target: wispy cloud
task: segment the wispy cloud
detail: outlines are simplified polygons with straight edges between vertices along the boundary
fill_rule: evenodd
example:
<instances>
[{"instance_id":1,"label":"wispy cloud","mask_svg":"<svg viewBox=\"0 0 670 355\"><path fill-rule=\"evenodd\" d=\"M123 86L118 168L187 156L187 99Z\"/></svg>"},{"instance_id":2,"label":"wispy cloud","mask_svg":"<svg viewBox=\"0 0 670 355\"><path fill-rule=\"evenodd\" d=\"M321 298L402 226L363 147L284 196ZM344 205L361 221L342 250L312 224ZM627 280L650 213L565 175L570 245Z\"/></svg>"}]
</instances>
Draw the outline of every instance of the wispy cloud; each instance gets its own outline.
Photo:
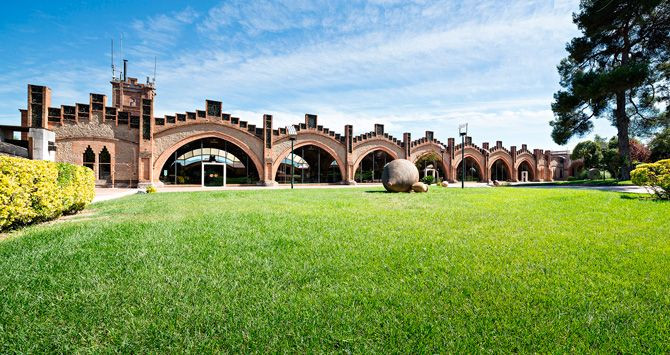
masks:
<instances>
[{"instance_id":1,"label":"wispy cloud","mask_svg":"<svg viewBox=\"0 0 670 355\"><path fill-rule=\"evenodd\" d=\"M131 27L134 32L132 38L138 38L137 42L130 46L129 54L133 54L138 56L157 55L168 49L173 48L178 44L178 37L182 31L185 25L193 23L200 15L189 6L181 11L173 12L169 14L161 14L149 17L145 19L137 19L133 21Z\"/></svg>"},{"instance_id":2,"label":"wispy cloud","mask_svg":"<svg viewBox=\"0 0 670 355\"><path fill-rule=\"evenodd\" d=\"M278 126L302 120L305 112L318 113L323 124L339 131L346 124L353 124L357 132L369 131L376 122L383 123L392 134L399 136L406 130L420 136L426 130L434 130L443 140L452 134L459 122L469 121L476 141L501 139L512 144L526 143L540 147L555 148L550 139L551 101L558 82L555 66L565 54L563 45L578 32L571 21L571 12L577 9L577 0L506 2L461 2L446 0L422 1L398 1L386 0L335 2L325 0L307 1L231 0L209 8L191 8L135 19L126 34L133 73L153 72L153 56L158 55L158 91L156 114L166 114L201 108L206 98L222 99L226 110L258 125L263 113L274 114ZM82 87L57 78L56 85L68 93L78 93ZM90 68L95 77L105 76ZM80 80L81 74L71 74Z\"/></svg>"},{"instance_id":3,"label":"wispy cloud","mask_svg":"<svg viewBox=\"0 0 670 355\"><path fill-rule=\"evenodd\" d=\"M271 27L244 21L252 10L268 3L238 7L228 4L212 9L205 21L197 25L201 32L222 33L242 24L240 37L252 39L266 32L318 27L322 30L318 36L303 34L288 47L267 52L239 49L235 51L208 49L176 57L169 66L174 69L160 81L169 87L186 81L200 90L172 94L168 91L169 113L180 105L201 105L203 94L213 97L222 97L230 110L245 113L255 112L257 116L248 119L259 120L261 112L248 107L264 108L297 119L306 111L322 114L323 120L337 129L349 122L362 131L370 130L373 122L385 122L399 132L416 128L407 122L423 121L426 128L435 130L444 125L456 126L459 120L470 120L475 129L480 125L484 133L492 126L492 120L512 126L525 119L533 119L543 131L543 141L549 142L548 123L552 116L548 109L555 83L555 65L560 57L564 41L575 31L570 19L570 12L550 6L492 5L457 6L453 4L429 5L386 2L379 4L366 4L347 12L326 13L318 23L313 21L287 21L307 16L309 10L292 17L283 10L262 12L252 18L275 23ZM322 34L332 27L338 33L328 36ZM459 17L466 13L478 13L478 17ZM350 28L358 28L358 33L350 32ZM519 134L518 127L509 133ZM212 74L222 80L211 80Z\"/></svg>"}]
</instances>

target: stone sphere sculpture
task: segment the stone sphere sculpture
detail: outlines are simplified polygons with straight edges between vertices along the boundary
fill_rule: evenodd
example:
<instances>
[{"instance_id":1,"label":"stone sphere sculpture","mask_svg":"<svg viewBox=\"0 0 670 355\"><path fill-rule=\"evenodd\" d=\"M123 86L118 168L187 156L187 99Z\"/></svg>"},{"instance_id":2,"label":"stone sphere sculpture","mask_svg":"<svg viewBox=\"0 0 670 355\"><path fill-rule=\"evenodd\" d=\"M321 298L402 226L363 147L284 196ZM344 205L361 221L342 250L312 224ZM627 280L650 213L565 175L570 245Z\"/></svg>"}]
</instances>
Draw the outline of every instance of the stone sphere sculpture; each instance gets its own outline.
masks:
<instances>
[{"instance_id":1,"label":"stone sphere sculpture","mask_svg":"<svg viewBox=\"0 0 670 355\"><path fill-rule=\"evenodd\" d=\"M414 164L408 160L404 159L396 159L385 165L382 175L382 182L386 190L390 192L410 192L414 183L418 182L419 178L419 174L418 170Z\"/></svg>"},{"instance_id":2,"label":"stone sphere sculpture","mask_svg":"<svg viewBox=\"0 0 670 355\"><path fill-rule=\"evenodd\" d=\"M417 182L412 185L412 190L415 192L420 193L427 192L428 190L428 185L422 182Z\"/></svg>"}]
</instances>

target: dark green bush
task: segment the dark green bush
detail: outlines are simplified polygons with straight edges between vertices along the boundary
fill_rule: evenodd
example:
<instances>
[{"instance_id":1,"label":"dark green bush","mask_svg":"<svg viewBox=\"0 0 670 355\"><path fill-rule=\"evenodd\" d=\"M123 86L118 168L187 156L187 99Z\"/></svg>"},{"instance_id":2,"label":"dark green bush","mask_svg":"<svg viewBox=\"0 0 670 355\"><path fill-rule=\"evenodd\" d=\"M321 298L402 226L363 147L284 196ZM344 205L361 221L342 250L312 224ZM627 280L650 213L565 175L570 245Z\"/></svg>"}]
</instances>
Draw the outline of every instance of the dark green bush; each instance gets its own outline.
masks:
<instances>
[{"instance_id":1,"label":"dark green bush","mask_svg":"<svg viewBox=\"0 0 670 355\"><path fill-rule=\"evenodd\" d=\"M576 178L579 180L584 180L588 179L588 169L582 169L577 173Z\"/></svg>"},{"instance_id":2,"label":"dark green bush","mask_svg":"<svg viewBox=\"0 0 670 355\"><path fill-rule=\"evenodd\" d=\"M37 161L19 158L0 156L0 230L56 218L65 213L72 213L82 209L91 202L94 196L94 176L93 171L87 168L70 164L44 161Z\"/></svg>"},{"instance_id":3,"label":"dark green bush","mask_svg":"<svg viewBox=\"0 0 670 355\"><path fill-rule=\"evenodd\" d=\"M422 182L426 184L427 185L431 185L434 181L435 180L434 176L430 175L427 175L422 178Z\"/></svg>"}]
</instances>

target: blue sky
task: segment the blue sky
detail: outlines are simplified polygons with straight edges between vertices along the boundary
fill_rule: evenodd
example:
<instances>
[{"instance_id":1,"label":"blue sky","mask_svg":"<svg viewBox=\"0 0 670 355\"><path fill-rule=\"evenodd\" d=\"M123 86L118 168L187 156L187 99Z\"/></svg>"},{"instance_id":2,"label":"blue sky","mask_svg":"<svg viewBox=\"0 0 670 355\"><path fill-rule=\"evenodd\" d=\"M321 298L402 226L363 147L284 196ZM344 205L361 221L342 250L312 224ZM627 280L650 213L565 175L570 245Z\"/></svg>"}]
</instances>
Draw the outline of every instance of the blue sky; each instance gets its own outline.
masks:
<instances>
[{"instance_id":1,"label":"blue sky","mask_svg":"<svg viewBox=\"0 0 670 355\"><path fill-rule=\"evenodd\" d=\"M467 122L475 142L502 140L506 146L527 143L530 148L559 149L550 139L551 102L553 93L559 88L556 65L565 55L565 43L578 34L570 15L579 8L576 0L519 1L400 1L386 0L364 1L116 1L42 1L5 3L0 20L0 124L19 124L18 109L26 107L26 83L41 84L53 88L52 106L87 101L89 91L110 95L110 38L115 40L117 65L120 65L119 40L123 35L123 54L129 61L129 75L143 81L153 73L154 55L158 61L156 115L169 114L203 108L205 98L223 100L224 110L260 126L262 113L274 114L276 127L303 121L304 113L317 113L322 124L341 133L345 124L354 124L355 134L371 131L374 123L384 123L388 132L400 138L406 130L418 138L431 129L441 141L457 135L458 123ZM595 133L608 136L616 134L608 121L597 121Z\"/></svg>"}]
</instances>

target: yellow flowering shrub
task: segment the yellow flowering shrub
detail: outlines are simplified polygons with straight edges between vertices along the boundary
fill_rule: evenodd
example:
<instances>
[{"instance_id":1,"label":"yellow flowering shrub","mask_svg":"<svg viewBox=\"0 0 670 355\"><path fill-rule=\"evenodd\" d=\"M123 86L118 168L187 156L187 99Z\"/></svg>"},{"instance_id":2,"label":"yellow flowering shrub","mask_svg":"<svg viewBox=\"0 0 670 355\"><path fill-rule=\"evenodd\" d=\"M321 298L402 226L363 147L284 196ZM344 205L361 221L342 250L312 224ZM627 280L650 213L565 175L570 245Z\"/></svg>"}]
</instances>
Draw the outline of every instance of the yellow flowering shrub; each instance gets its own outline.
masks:
<instances>
[{"instance_id":1,"label":"yellow flowering shrub","mask_svg":"<svg viewBox=\"0 0 670 355\"><path fill-rule=\"evenodd\" d=\"M92 201L95 192L94 187L95 181L93 171L85 167L68 164L0 156L0 230L56 218L65 213L71 213L81 210Z\"/></svg>"},{"instance_id":2,"label":"yellow flowering shrub","mask_svg":"<svg viewBox=\"0 0 670 355\"><path fill-rule=\"evenodd\" d=\"M631 173L631 179L634 184L645 187L661 199L670 199L670 159L664 159L654 163L640 164Z\"/></svg>"}]
</instances>

